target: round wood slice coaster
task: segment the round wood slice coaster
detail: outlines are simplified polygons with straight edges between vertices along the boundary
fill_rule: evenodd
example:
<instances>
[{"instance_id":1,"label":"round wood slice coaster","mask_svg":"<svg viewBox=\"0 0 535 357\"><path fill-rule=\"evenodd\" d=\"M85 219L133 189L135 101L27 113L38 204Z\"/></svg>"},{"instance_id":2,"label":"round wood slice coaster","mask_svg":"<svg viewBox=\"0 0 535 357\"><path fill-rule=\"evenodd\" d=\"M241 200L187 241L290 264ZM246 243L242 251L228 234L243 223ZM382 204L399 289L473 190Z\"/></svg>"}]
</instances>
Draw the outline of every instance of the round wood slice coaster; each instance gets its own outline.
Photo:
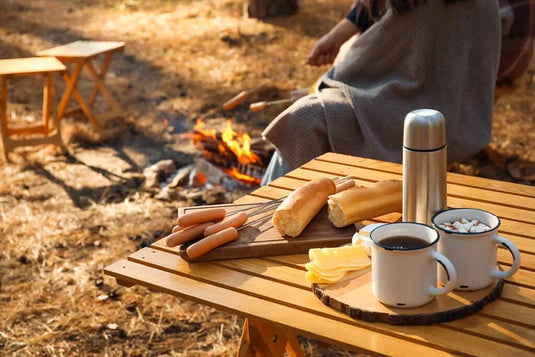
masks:
<instances>
[{"instance_id":1,"label":"round wood slice coaster","mask_svg":"<svg viewBox=\"0 0 535 357\"><path fill-rule=\"evenodd\" d=\"M397 308L388 306L381 303L372 295L371 270L369 269L352 273L343 280L335 284L312 284L314 294L326 305L330 306L353 318L373 322L381 322L396 325L424 325L453 320L473 314L481 309L485 305L501 295L504 283L501 279L496 281L487 288L474 291L454 291L437 297L427 304L416 308Z\"/></svg>"}]
</instances>

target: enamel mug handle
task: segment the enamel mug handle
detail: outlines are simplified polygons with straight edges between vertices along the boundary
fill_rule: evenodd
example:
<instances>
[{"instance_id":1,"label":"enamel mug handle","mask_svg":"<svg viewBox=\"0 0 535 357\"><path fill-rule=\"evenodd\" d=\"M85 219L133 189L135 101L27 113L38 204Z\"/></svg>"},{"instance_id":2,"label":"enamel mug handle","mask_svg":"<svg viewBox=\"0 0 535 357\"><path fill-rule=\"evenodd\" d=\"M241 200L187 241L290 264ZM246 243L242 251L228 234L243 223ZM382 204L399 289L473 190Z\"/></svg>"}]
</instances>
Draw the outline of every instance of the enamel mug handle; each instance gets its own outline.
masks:
<instances>
[{"instance_id":1,"label":"enamel mug handle","mask_svg":"<svg viewBox=\"0 0 535 357\"><path fill-rule=\"evenodd\" d=\"M511 254L513 258L513 263L511 267L506 271L494 270L491 273L491 277L500 279L504 279L509 277L513 275L519 269L520 265L520 254L518 248L509 240L501 236L495 235L493 238L493 242L501 244L507 248Z\"/></svg>"},{"instance_id":2,"label":"enamel mug handle","mask_svg":"<svg viewBox=\"0 0 535 357\"><path fill-rule=\"evenodd\" d=\"M429 293L436 296L446 294L454 289L455 285L456 285L457 275L456 271L451 261L441 254L436 251L432 251L431 255L446 271L448 277L448 281L444 287L440 288L434 287L436 286L429 287Z\"/></svg>"}]
</instances>

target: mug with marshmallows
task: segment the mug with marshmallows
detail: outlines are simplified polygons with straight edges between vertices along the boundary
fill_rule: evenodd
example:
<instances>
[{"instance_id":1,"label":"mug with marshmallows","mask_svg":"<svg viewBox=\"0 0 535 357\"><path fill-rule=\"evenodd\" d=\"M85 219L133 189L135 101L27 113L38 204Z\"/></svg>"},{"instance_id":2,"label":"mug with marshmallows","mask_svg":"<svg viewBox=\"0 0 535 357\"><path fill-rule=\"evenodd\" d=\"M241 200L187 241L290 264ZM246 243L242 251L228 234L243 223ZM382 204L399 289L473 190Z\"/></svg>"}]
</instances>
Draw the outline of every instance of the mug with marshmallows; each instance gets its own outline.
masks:
<instances>
[{"instance_id":1,"label":"mug with marshmallows","mask_svg":"<svg viewBox=\"0 0 535 357\"><path fill-rule=\"evenodd\" d=\"M455 287L456 279L456 270L450 261L443 255L437 252L438 232L431 227L423 224L411 222L401 222L382 225L372 230L370 236L372 243L372 263L371 267L372 279L372 290L375 297L384 304L396 307L407 308L420 306L429 302L439 295L447 294ZM448 278L443 287L437 287L437 267L439 263L444 269Z\"/></svg>"},{"instance_id":2,"label":"mug with marshmallows","mask_svg":"<svg viewBox=\"0 0 535 357\"><path fill-rule=\"evenodd\" d=\"M468 291L481 289L487 287L497 279L504 279L513 275L520 268L520 254L518 248L509 240L497 234L500 223L500 219L492 213L479 209L459 208L439 212L432 217L432 224L440 232L440 240L438 244L438 251L449 258L457 269L457 281L455 289ZM507 270L503 271L498 269L497 262L497 247L498 243L509 251L513 258L512 266ZM439 282L443 283L447 282L447 275L439 271Z\"/></svg>"}]
</instances>

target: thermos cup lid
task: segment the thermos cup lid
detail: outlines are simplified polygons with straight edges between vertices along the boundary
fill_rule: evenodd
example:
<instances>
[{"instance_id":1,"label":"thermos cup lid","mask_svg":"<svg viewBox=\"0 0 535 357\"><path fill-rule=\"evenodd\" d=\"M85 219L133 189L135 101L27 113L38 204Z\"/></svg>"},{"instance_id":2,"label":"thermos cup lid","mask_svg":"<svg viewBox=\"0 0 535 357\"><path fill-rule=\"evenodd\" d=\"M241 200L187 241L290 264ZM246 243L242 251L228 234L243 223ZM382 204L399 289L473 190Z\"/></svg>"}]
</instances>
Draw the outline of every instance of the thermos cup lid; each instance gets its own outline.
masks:
<instances>
[{"instance_id":1,"label":"thermos cup lid","mask_svg":"<svg viewBox=\"0 0 535 357\"><path fill-rule=\"evenodd\" d=\"M428 109L419 109L411 112L406 115L404 122L403 146L408 149L415 150L424 150L422 151L440 149L446 145L446 129L445 120L442 114L436 110Z\"/></svg>"}]
</instances>

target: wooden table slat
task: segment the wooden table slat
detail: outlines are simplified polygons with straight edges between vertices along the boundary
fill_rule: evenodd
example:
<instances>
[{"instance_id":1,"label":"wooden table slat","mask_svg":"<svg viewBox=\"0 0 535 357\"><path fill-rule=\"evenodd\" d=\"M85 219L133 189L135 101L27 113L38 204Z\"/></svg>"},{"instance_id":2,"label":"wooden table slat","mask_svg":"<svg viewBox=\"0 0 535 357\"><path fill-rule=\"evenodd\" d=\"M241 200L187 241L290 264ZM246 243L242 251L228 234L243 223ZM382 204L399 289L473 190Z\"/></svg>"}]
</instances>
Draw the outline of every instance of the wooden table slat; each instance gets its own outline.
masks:
<instances>
[{"instance_id":1,"label":"wooden table slat","mask_svg":"<svg viewBox=\"0 0 535 357\"><path fill-rule=\"evenodd\" d=\"M484 202L476 202L467 198L460 198L449 196L447 198L447 203L448 207L453 208L476 208L488 211L500 217L506 218L515 221L527 223L531 223L535 214L533 211L525 210L502 205Z\"/></svg>"},{"instance_id":2,"label":"wooden table slat","mask_svg":"<svg viewBox=\"0 0 535 357\"><path fill-rule=\"evenodd\" d=\"M535 255L525 253L521 253L521 269L529 270L530 271L535 272L534 265L535 267ZM498 249L498 263L503 264L509 266L512 264L512 259L511 255L507 249L503 248L504 249Z\"/></svg>"},{"instance_id":3,"label":"wooden table slat","mask_svg":"<svg viewBox=\"0 0 535 357\"><path fill-rule=\"evenodd\" d=\"M501 297L501 299L517 303L522 304L531 308L535 310L535 290L532 288L528 288L506 283L504 286Z\"/></svg>"},{"instance_id":4,"label":"wooden table slat","mask_svg":"<svg viewBox=\"0 0 535 357\"><path fill-rule=\"evenodd\" d=\"M510 343L515 344L521 347L528 348L535 351L535 329L526 330L524 327L494 319L490 319L480 314L475 314L466 319L455 320L443 324L460 331L465 331L480 334L496 340L502 340L507 339Z\"/></svg>"},{"instance_id":5,"label":"wooden table slat","mask_svg":"<svg viewBox=\"0 0 535 357\"><path fill-rule=\"evenodd\" d=\"M505 237L509 238L517 247L523 254L521 254L521 258L535 251L535 240L533 239L515 236L514 236L507 234L501 234ZM499 246L499 249L506 249L505 247Z\"/></svg>"}]
</instances>

